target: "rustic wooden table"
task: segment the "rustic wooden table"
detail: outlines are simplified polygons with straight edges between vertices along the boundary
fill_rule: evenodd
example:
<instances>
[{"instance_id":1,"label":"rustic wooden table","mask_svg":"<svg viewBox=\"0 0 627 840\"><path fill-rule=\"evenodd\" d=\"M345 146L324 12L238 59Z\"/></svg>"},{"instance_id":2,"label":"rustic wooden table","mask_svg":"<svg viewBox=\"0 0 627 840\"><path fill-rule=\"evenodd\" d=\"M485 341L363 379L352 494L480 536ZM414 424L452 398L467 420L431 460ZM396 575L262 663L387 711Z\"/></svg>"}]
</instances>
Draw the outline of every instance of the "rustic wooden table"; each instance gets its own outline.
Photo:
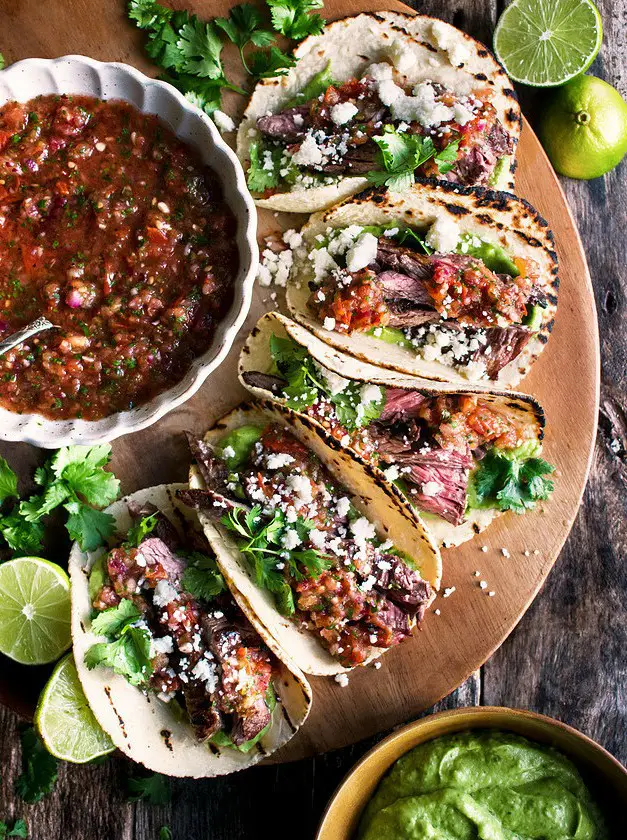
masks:
<instances>
[{"instance_id":1,"label":"rustic wooden table","mask_svg":"<svg viewBox=\"0 0 627 840\"><path fill-rule=\"evenodd\" d=\"M627 225L627 171L624 164L606 177L590 182L563 181L589 259L600 323L602 359L601 409L595 459L581 511L560 558L543 589L515 631L484 667L436 708L486 704L526 708L557 717L589 734L625 763L627 759L627 624L625 620L627 531L627 337L624 328L627 306L624 230ZM127 804L123 792L127 763L117 759L92 768L62 767L55 793L36 806L25 806L13 792L20 760L17 716L0 706L0 820L26 816L33 840L157 840L160 826L170 825L175 840L232 840L253 837L271 831L274 838L312 838L328 797L350 767L378 738L297 764L255 768L235 777L199 782L174 782L172 804L162 807ZM627 0L597 0L605 31L603 50L590 70L627 93ZM444 18L488 43L503 3L496 0L408 0L418 11ZM532 122L545 102L545 94L520 91L524 110ZM22 5L11 0L0 14L0 41L3 29L1 17ZM577 365L577 349L573 348L573 364ZM0 43L9 55L11 46Z\"/></svg>"}]
</instances>

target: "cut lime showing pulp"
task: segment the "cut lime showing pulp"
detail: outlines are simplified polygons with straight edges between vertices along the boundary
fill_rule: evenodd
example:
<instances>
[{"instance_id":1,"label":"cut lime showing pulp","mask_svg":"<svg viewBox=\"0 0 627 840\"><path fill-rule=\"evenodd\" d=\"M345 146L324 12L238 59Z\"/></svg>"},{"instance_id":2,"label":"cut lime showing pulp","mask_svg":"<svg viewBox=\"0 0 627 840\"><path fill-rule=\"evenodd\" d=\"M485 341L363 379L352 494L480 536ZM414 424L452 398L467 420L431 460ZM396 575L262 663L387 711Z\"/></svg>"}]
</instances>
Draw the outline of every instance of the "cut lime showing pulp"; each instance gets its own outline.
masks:
<instances>
[{"instance_id":1,"label":"cut lime showing pulp","mask_svg":"<svg viewBox=\"0 0 627 840\"><path fill-rule=\"evenodd\" d=\"M599 12L590 0L514 0L501 15L494 34L494 48L498 58L511 78L521 83L533 86L558 86L588 69L599 51L602 40L602 22Z\"/></svg>"},{"instance_id":2,"label":"cut lime showing pulp","mask_svg":"<svg viewBox=\"0 0 627 840\"><path fill-rule=\"evenodd\" d=\"M70 654L58 664L40 696L35 716L35 722L40 735L48 751L57 758L74 763L85 763L112 752L115 748L109 736L102 730L88 704L79 680L73 656Z\"/></svg>"},{"instance_id":3,"label":"cut lime showing pulp","mask_svg":"<svg viewBox=\"0 0 627 840\"><path fill-rule=\"evenodd\" d=\"M68 576L59 566L37 557L20 557L0 565L0 652L20 663L30 665L44 664L54 661L71 646L70 627L70 586Z\"/></svg>"}]
</instances>

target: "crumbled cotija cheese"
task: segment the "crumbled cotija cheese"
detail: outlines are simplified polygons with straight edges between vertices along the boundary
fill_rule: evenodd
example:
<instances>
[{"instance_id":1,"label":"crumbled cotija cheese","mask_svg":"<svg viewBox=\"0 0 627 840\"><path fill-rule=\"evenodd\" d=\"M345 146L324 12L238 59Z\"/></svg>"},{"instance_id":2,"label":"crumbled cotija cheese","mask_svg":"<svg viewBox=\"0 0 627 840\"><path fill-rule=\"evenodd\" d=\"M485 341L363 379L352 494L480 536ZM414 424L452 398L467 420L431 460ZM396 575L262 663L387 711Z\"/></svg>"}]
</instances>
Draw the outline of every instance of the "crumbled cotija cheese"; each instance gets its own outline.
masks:
<instances>
[{"instance_id":1,"label":"crumbled cotija cheese","mask_svg":"<svg viewBox=\"0 0 627 840\"><path fill-rule=\"evenodd\" d=\"M235 124L231 117L219 109L213 112L211 116L218 129L222 132L231 132L235 130Z\"/></svg>"},{"instance_id":2,"label":"crumbled cotija cheese","mask_svg":"<svg viewBox=\"0 0 627 840\"><path fill-rule=\"evenodd\" d=\"M376 259L378 246L378 240L372 233L367 232L360 235L351 248L347 251L346 258L346 267L349 272L356 272L368 266Z\"/></svg>"},{"instance_id":3,"label":"crumbled cotija cheese","mask_svg":"<svg viewBox=\"0 0 627 840\"><path fill-rule=\"evenodd\" d=\"M321 375L325 380L331 394L335 395L345 390L351 381L320 365L316 362L314 362L316 368Z\"/></svg>"},{"instance_id":4,"label":"crumbled cotija cheese","mask_svg":"<svg viewBox=\"0 0 627 840\"><path fill-rule=\"evenodd\" d=\"M448 216L439 216L431 225L425 239L426 244L431 248L440 253L449 253L454 252L459 242L460 234L460 230L459 225Z\"/></svg>"},{"instance_id":5,"label":"crumbled cotija cheese","mask_svg":"<svg viewBox=\"0 0 627 840\"><path fill-rule=\"evenodd\" d=\"M333 122L337 125L342 125L350 121L358 112L358 108L351 102L342 102L333 106L330 111L330 115Z\"/></svg>"},{"instance_id":6,"label":"crumbled cotija cheese","mask_svg":"<svg viewBox=\"0 0 627 840\"><path fill-rule=\"evenodd\" d=\"M320 165L323 161L323 155L322 151L317 144L315 139L312 133L308 133L305 137L300 147L292 156L292 162L297 165L302 166L311 166Z\"/></svg>"}]
</instances>

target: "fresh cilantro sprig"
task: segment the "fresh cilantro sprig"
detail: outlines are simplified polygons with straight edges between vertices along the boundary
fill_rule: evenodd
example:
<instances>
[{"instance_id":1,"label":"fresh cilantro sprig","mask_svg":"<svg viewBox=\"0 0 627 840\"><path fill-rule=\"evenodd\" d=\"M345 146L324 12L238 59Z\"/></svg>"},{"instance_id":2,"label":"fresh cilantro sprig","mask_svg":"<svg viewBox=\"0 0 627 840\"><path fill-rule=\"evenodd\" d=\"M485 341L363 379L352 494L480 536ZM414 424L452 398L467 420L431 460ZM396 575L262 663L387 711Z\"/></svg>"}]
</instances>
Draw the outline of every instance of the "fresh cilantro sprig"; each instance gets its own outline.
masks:
<instances>
[{"instance_id":1,"label":"fresh cilantro sprig","mask_svg":"<svg viewBox=\"0 0 627 840\"><path fill-rule=\"evenodd\" d=\"M144 517L143 517L131 525L126 534L125 544L130 547L138 547L143 540L153 531L157 524L159 517L158 512Z\"/></svg>"},{"instance_id":2,"label":"fresh cilantro sprig","mask_svg":"<svg viewBox=\"0 0 627 840\"><path fill-rule=\"evenodd\" d=\"M46 464L35 471L35 481L43 491L19 502L15 502L10 510L0 517L0 535L16 555L32 554L42 550L44 533L43 518L61 505L68 514L66 527L70 537L78 542L82 550L93 551L114 532L114 517L99 509L112 503L119 494L119 482L112 473L104 469L111 456L111 447L106 444L91 447L73 446L59 449ZM0 502L17 495L17 477L6 461L0 458Z\"/></svg>"},{"instance_id":3,"label":"fresh cilantro sprig","mask_svg":"<svg viewBox=\"0 0 627 840\"><path fill-rule=\"evenodd\" d=\"M0 840L4 840L11 837L28 839L28 829L25 820L21 819L16 819L12 826L3 821L0 821Z\"/></svg>"},{"instance_id":4,"label":"fresh cilantro sprig","mask_svg":"<svg viewBox=\"0 0 627 840\"><path fill-rule=\"evenodd\" d=\"M181 585L184 590L198 600L210 601L227 589L226 584L214 558L199 552L192 552L187 557L187 565L181 580Z\"/></svg>"},{"instance_id":5,"label":"fresh cilantro sprig","mask_svg":"<svg viewBox=\"0 0 627 840\"><path fill-rule=\"evenodd\" d=\"M58 761L47 751L33 726L23 729L20 735L22 750L22 772L16 783L16 790L19 796L28 804L34 804L38 802L52 791L58 778Z\"/></svg>"},{"instance_id":6,"label":"fresh cilantro sprig","mask_svg":"<svg viewBox=\"0 0 627 840\"><path fill-rule=\"evenodd\" d=\"M260 9L247 3L232 8L228 18L216 18L214 22L238 48L242 65L247 72L254 75L246 60L245 49L249 44L259 47L269 47L276 39L272 32L262 27L263 19Z\"/></svg>"},{"instance_id":7,"label":"fresh cilantro sprig","mask_svg":"<svg viewBox=\"0 0 627 840\"><path fill-rule=\"evenodd\" d=\"M280 611L287 616L293 614L295 609L292 591L282 570L277 568L277 564L283 564L294 579L298 581L308 578L317 579L323 571L331 567L332 559L311 548L286 550L283 544L288 530L295 530L301 543L305 543L315 524L299 516L295 522L288 523L284 512L276 509L270 518L263 516L259 505L248 511L238 507L223 517L222 522L226 528L238 536L239 549L251 564L257 585L274 593Z\"/></svg>"},{"instance_id":8,"label":"fresh cilantro sprig","mask_svg":"<svg viewBox=\"0 0 627 840\"><path fill-rule=\"evenodd\" d=\"M537 442L532 442L511 450L500 450L495 447L484 456L471 476L471 483L469 489L469 506L475 507L495 506L502 511L511 510L520 513L535 506L538 501L547 499L554 488L553 482L545 477L555 471L554 467L539 456L540 446Z\"/></svg>"},{"instance_id":9,"label":"fresh cilantro sprig","mask_svg":"<svg viewBox=\"0 0 627 840\"><path fill-rule=\"evenodd\" d=\"M273 27L277 31L289 38L298 41L310 35L320 34L325 24L324 18L317 14L312 14L313 10L321 9L324 5L323 0L266 0L270 9Z\"/></svg>"},{"instance_id":10,"label":"fresh cilantro sprig","mask_svg":"<svg viewBox=\"0 0 627 840\"><path fill-rule=\"evenodd\" d=\"M165 805L169 803L171 799L171 791L169 779L163 775L156 772L146 776L129 776L126 781L127 791L128 795L127 798L129 802L136 802L141 801L152 805L159 806Z\"/></svg>"},{"instance_id":11,"label":"fresh cilantro sprig","mask_svg":"<svg viewBox=\"0 0 627 840\"><path fill-rule=\"evenodd\" d=\"M333 393L308 351L288 338L281 338L272 334L270 341L270 352L277 370L288 383L283 391L287 404L295 410L301 410L311 405L317 398L324 398L333 404L338 420L347 431L353 431L367 425L379 417L385 403L385 396L382 389L380 399L363 402L361 396L361 385L354 381L349 381L344 389L337 393Z\"/></svg>"},{"instance_id":12,"label":"fresh cilantro sprig","mask_svg":"<svg viewBox=\"0 0 627 840\"><path fill-rule=\"evenodd\" d=\"M144 684L152 673L152 667L150 655L151 637L147 628L140 625L141 613L129 599L123 599L118 605L103 611L97 615L92 624L93 632L106 637L107 641L92 645L85 654L85 664L90 670L98 666L107 667L126 678L132 685L137 686Z\"/></svg>"},{"instance_id":13,"label":"fresh cilantro sprig","mask_svg":"<svg viewBox=\"0 0 627 840\"><path fill-rule=\"evenodd\" d=\"M384 126L383 133L372 138L379 148L381 168L367 173L368 180L375 186L386 186L392 191L405 191L415 182L415 170L432 158L438 167L441 175L451 170L456 160L459 144L458 140L452 141L442 151L437 150L431 138L397 131L393 126L388 124Z\"/></svg>"}]
</instances>

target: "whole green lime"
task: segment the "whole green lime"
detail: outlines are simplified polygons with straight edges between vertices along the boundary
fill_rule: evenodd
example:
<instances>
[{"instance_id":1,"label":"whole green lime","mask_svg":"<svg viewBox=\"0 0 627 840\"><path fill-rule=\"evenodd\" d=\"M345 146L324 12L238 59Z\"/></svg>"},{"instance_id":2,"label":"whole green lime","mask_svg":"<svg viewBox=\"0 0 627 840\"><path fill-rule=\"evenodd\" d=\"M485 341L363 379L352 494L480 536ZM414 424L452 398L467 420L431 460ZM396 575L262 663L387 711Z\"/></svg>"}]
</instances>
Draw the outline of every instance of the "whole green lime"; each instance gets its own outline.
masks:
<instances>
[{"instance_id":1,"label":"whole green lime","mask_svg":"<svg viewBox=\"0 0 627 840\"><path fill-rule=\"evenodd\" d=\"M549 101L540 124L539 137L556 171L568 177L587 180L604 175L618 165L627 152L627 103L615 88L603 80L590 75L580 75L558 89Z\"/></svg>"}]
</instances>

